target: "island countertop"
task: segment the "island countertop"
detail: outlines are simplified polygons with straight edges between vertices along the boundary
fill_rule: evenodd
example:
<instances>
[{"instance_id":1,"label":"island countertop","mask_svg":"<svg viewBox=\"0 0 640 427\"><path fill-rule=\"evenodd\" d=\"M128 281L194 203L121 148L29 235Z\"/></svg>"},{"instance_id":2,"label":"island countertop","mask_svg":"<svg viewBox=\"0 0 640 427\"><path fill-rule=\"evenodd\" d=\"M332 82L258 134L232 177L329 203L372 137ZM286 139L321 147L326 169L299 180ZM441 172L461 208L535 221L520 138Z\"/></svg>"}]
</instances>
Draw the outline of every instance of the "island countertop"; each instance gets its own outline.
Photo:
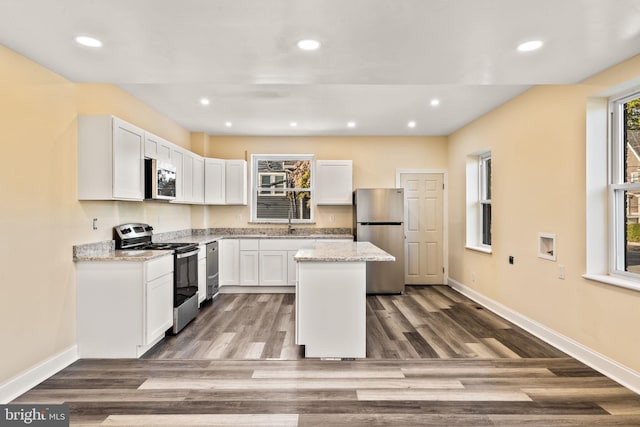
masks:
<instances>
[{"instance_id":1,"label":"island countertop","mask_svg":"<svg viewBox=\"0 0 640 427\"><path fill-rule=\"evenodd\" d=\"M325 242L317 242L311 247L298 250L294 258L297 262L341 262L386 261L395 261L395 257L386 252L369 242L335 242L327 241Z\"/></svg>"}]
</instances>

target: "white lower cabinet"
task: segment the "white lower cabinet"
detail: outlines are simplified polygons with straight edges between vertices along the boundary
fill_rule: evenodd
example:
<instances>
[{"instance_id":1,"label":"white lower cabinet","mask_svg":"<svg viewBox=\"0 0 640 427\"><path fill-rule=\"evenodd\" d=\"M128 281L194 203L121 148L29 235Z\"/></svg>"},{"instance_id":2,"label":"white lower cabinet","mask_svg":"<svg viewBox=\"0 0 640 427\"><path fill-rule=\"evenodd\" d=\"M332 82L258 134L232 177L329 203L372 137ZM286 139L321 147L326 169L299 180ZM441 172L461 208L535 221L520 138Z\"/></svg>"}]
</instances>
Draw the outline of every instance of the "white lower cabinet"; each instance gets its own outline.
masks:
<instances>
[{"instance_id":1,"label":"white lower cabinet","mask_svg":"<svg viewBox=\"0 0 640 427\"><path fill-rule=\"evenodd\" d=\"M240 257L239 240L235 239L221 239L219 242L219 286L231 286L239 284L240 268Z\"/></svg>"},{"instance_id":2,"label":"white lower cabinet","mask_svg":"<svg viewBox=\"0 0 640 427\"><path fill-rule=\"evenodd\" d=\"M287 268L288 272L287 277L287 285L292 286L296 286L297 277L297 273L296 262L294 257L298 250L288 250L287 253Z\"/></svg>"},{"instance_id":3,"label":"white lower cabinet","mask_svg":"<svg viewBox=\"0 0 640 427\"><path fill-rule=\"evenodd\" d=\"M258 266L259 260L259 252L251 250L240 250L240 271L239 284L246 286L259 285L259 270Z\"/></svg>"},{"instance_id":4,"label":"white lower cabinet","mask_svg":"<svg viewBox=\"0 0 640 427\"><path fill-rule=\"evenodd\" d=\"M78 352L80 358L138 358L164 337L165 333L173 324L173 255L168 255L143 262L127 261L100 261L78 262L76 267L77 281L77 330Z\"/></svg>"},{"instance_id":5,"label":"white lower cabinet","mask_svg":"<svg viewBox=\"0 0 640 427\"><path fill-rule=\"evenodd\" d=\"M167 274L146 283L146 300L145 309L146 316L145 335L144 346L156 344L158 338L164 337L166 330L172 327L173 321L173 279L172 274Z\"/></svg>"},{"instance_id":6,"label":"white lower cabinet","mask_svg":"<svg viewBox=\"0 0 640 427\"><path fill-rule=\"evenodd\" d=\"M259 241L255 239L241 239L239 242L239 255L240 271L239 284L250 286L259 284Z\"/></svg>"},{"instance_id":7,"label":"white lower cabinet","mask_svg":"<svg viewBox=\"0 0 640 427\"><path fill-rule=\"evenodd\" d=\"M294 257L299 249L313 245L317 241L313 239L279 239L220 239L219 244L219 251L220 286L261 286L294 287L296 283L297 271Z\"/></svg>"},{"instance_id":8,"label":"white lower cabinet","mask_svg":"<svg viewBox=\"0 0 640 427\"><path fill-rule=\"evenodd\" d=\"M260 284L268 286L284 286L288 285L288 264L287 251L261 250L260 252L259 265Z\"/></svg>"},{"instance_id":9,"label":"white lower cabinet","mask_svg":"<svg viewBox=\"0 0 640 427\"><path fill-rule=\"evenodd\" d=\"M206 248L206 244L202 244L198 246L200 251L198 254L198 304L200 305L206 298L206 292L207 266L206 257L207 253Z\"/></svg>"}]
</instances>

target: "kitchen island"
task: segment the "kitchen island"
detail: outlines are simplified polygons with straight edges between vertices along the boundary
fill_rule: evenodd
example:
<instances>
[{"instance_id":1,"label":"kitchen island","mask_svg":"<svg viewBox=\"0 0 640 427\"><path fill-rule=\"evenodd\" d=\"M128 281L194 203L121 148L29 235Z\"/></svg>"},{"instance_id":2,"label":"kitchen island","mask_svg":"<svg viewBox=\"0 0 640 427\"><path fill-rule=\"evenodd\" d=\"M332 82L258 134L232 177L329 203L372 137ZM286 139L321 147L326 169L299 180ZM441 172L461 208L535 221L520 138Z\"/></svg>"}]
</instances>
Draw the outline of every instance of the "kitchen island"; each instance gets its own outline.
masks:
<instances>
[{"instance_id":1,"label":"kitchen island","mask_svg":"<svg viewBox=\"0 0 640 427\"><path fill-rule=\"evenodd\" d=\"M299 250L294 257L297 264L296 299L296 344L305 346L305 357L328 358L366 358L366 262L376 262L395 261L394 257L369 242L317 242L312 247Z\"/></svg>"}]
</instances>

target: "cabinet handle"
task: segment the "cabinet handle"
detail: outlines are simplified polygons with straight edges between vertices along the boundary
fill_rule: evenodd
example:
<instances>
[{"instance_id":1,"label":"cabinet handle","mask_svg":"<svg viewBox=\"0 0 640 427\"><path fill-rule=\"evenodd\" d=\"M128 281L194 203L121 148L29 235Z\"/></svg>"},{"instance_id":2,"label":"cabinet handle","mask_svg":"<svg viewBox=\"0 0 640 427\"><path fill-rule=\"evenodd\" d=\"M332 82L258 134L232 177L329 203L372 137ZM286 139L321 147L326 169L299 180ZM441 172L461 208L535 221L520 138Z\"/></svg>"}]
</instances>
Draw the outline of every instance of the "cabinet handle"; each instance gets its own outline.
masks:
<instances>
[{"instance_id":1,"label":"cabinet handle","mask_svg":"<svg viewBox=\"0 0 640 427\"><path fill-rule=\"evenodd\" d=\"M177 259L180 259L196 255L199 251L199 249L194 250L194 251L181 254L176 255Z\"/></svg>"}]
</instances>

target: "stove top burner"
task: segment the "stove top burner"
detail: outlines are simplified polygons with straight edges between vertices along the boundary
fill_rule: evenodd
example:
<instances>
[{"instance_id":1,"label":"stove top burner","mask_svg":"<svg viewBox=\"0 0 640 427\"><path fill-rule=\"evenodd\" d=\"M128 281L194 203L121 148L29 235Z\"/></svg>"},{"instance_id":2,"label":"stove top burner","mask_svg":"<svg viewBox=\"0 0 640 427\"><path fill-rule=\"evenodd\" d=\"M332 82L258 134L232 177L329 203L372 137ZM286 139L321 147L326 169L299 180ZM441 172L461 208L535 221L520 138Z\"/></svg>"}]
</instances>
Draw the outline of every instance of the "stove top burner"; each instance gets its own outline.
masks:
<instances>
[{"instance_id":1,"label":"stove top burner","mask_svg":"<svg viewBox=\"0 0 640 427\"><path fill-rule=\"evenodd\" d=\"M176 253L187 252L196 248L198 245L191 243L151 243L145 244L138 247L138 249L149 250L174 250Z\"/></svg>"}]
</instances>

